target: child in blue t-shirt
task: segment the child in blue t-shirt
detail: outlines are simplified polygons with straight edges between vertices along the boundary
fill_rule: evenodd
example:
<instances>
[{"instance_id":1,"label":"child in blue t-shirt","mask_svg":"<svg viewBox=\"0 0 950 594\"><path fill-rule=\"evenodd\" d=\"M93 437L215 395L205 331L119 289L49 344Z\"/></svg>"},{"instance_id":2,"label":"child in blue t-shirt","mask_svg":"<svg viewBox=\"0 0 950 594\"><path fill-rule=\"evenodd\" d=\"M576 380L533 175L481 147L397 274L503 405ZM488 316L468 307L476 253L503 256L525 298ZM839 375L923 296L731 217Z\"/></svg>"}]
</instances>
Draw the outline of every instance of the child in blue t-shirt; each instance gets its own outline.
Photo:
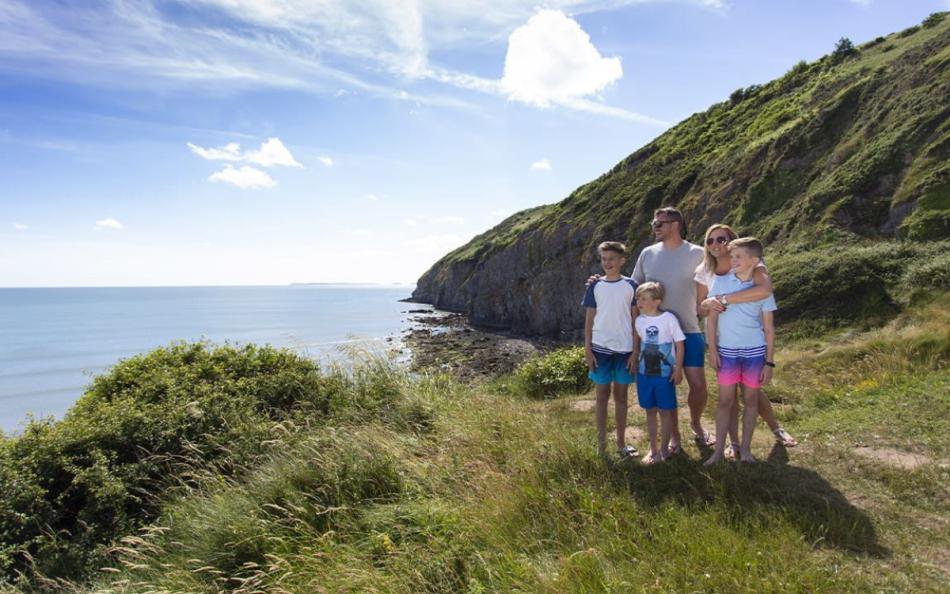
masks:
<instances>
[{"instance_id":1,"label":"child in blue t-shirt","mask_svg":"<svg viewBox=\"0 0 950 594\"><path fill-rule=\"evenodd\" d=\"M677 406L675 388L683 379L684 348L686 338L675 315L659 309L664 297L664 287L658 282L647 282L637 288L636 297L639 314L635 322L634 358L637 362L637 390L639 403L646 413L650 452L641 460L645 465L665 460L669 457L668 447ZM659 448L657 444L657 418L659 412L661 426Z\"/></svg>"},{"instance_id":2,"label":"child in blue t-shirt","mask_svg":"<svg viewBox=\"0 0 950 594\"><path fill-rule=\"evenodd\" d=\"M740 448L740 459L744 462L755 462L750 449L758 412L758 402L761 386L770 382L774 365L774 334L773 313L777 308L773 294L765 299L747 303L729 304L724 312L711 311L706 322L707 343L710 347L710 363L717 371L719 394L716 423L717 443L713 454L704 464L711 465L723 459L727 433L732 420L731 408L737 396L737 387L740 383L744 386L743 393L744 407ZM731 274L715 277L709 294L727 295L753 286L752 273L762 260L764 250L760 241L752 237L734 239L728 246L732 270Z\"/></svg>"},{"instance_id":3,"label":"child in blue t-shirt","mask_svg":"<svg viewBox=\"0 0 950 594\"><path fill-rule=\"evenodd\" d=\"M596 385L595 423L598 435L598 451L603 456L606 451L606 428L607 408L612 386L615 406L616 440L619 455L622 459L637 454L636 449L625 442L628 385L634 380L629 370L636 360L631 358L633 348L633 319L637 314L635 300L636 283L630 279L621 275L620 271L626 260L626 246L620 242L608 241L600 244L598 250L605 276L588 286L582 304L586 307L585 328L585 352L590 378Z\"/></svg>"}]
</instances>

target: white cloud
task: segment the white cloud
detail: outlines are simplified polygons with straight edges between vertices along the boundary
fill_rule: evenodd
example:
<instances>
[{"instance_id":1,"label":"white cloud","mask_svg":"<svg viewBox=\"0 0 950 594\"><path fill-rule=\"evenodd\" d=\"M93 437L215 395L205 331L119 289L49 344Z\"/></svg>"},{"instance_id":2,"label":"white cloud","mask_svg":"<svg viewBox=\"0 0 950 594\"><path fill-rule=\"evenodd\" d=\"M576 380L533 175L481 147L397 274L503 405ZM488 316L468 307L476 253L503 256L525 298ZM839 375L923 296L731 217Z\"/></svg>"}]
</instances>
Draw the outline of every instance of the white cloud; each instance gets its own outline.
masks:
<instances>
[{"instance_id":1,"label":"white cloud","mask_svg":"<svg viewBox=\"0 0 950 594\"><path fill-rule=\"evenodd\" d=\"M294 159L290 152L278 138L270 138L262 144L259 150L255 151L250 151L245 155L245 159L250 162L256 164L266 167L272 167L278 165L292 167L302 167L302 165Z\"/></svg>"},{"instance_id":2,"label":"white cloud","mask_svg":"<svg viewBox=\"0 0 950 594\"><path fill-rule=\"evenodd\" d=\"M534 170L547 171L551 171L552 167L549 159L545 158L531 164L530 169Z\"/></svg>"},{"instance_id":3,"label":"white cloud","mask_svg":"<svg viewBox=\"0 0 950 594\"><path fill-rule=\"evenodd\" d=\"M558 10L540 10L510 35L501 87L509 98L542 107L595 94L622 77L623 73L620 57L604 58L577 22Z\"/></svg>"},{"instance_id":4,"label":"white cloud","mask_svg":"<svg viewBox=\"0 0 950 594\"><path fill-rule=\"evenodd\" d=\"M117 220L111 217L95 221L95 228L98 230L107 229L116 230L120 230L125 227Z\"/></svg>"},{"instance_id":5,"label":"white cloud","mask_svg":"<svg viewBox=\"0 0 950 594\"><path fill-rule=\"evenodd\" d=\"M161 0L118 1L97 4L67 3L53 11L28 0L2 0L0 8L0 71L30 59L40 75L109 88L196 89L204 88L217 92L245 88L289 88L333 95L357 92L388 99L407 99L427 105L473 110L478 107L457 97L402 92L406 79L433 79L458 88L495 92L501 83L438 67L429 60L433 50L450 51L474 42L480 46L500 42L536 12L538 4L575 14L612 10L625 5L665 0L472 0L366 0L362 2L340 2L336 0L179 0L187 11L168 11ZM561 94L610 84L616 58L600 58L599 69L588 69L571 84L554 85ZM509 78L509 93L543 103L545 94L532 93L528 81ZM677 0L711 8L724 7L724 0Z\"/></svg>"},{"instance_id":6,"label":"white cloud","mask_svg":"<svg viewBox=\"0 0 950 594\"><path fill-rule=\"evenodd\" d=\"M15 222L14 221L13 225L13 229L18 231L30 229L30 226L26 224Z\"/></svg>"},{"instance_id":7,"label":"white cloud","mask_svg":"<svg viewBox=\"0 0 950 594\"><path fill-rule=\"evenodd\" d=\"M541 10L510 35L503 77L499 81L432 67L427 73L429 77L442 83L470 90L496 95L537 107L548 107L555 105L574 110L660 127L668 127L670 123L648 116L588 99L623 76L619 58L604 58L575 20L556 10Z\"/></svg>"},{"instance_id":8,"label":"white cloud","mask_svg":"<svg viewBox=\"0 0 950 594\"><path fill-rule=\"evenodd\" d=\"M376 194L370 193L364 194L364 198L372 202L377 202L381 199Z\"/></svg>"},{"instance_id":9,"label":"white cloud","mask_svg":"<svg viewBox=\"0 0 950 594\"><path fill-rule=\"evenodd\" d=\"M214 173L207 179L212 182L221 182L233 185L242 189L252 189L269 188L276 185L276 181L263 171L249 166L242 166L239 170L230 165L226 165L224 169Z\"/></svg>"},{"instance_id":10,"label":"white cloud","mask_svg":"<svg viewBox=\"0 0 950 594\"><path fill-rule=\"evenodd\" d=\"M508 209L502 208L494 210L489 213L492 217L497 218L506 218L513 213Z\"/></svg>"},{"instance_id":11,"label":"white cloud","mask_svg":"<svg viewBox=\"0 0 950 594\"><path fill-rule=\"evenodd\" d=\"M329 156L323 155L318 157L318 160L324 165L328 167L331 167L334 163L333 159Z\"/></svg>"},{"instance_id":12,"label":"white cloud","mask_svg":"<svg viewBox=\"0 0 950 594\"><path fill-rule=\"evenodd\" d=\"M236 143L231 143L219 148L202 148L190 142L185 143L193 153L207 160L241 161L243 157L240 150L240 144Z\"/></svg>"},{"instance_id":13,"label":"white cloud","mask_svg":"<svg viewBox=\"0 0 950 594\"><path fill-rule=\"evenodd\" d=\"M195 154L207 160L218 160L238 162L247 162L266 167L280 166L297 167L303 167L295 159L279 138L269 138L261 144L260 148L256 150L250 150L242 153L239 143L230 143L220 148L203 148L190 142L186 143L189 149Z\"/></svg>"}]
</instances>

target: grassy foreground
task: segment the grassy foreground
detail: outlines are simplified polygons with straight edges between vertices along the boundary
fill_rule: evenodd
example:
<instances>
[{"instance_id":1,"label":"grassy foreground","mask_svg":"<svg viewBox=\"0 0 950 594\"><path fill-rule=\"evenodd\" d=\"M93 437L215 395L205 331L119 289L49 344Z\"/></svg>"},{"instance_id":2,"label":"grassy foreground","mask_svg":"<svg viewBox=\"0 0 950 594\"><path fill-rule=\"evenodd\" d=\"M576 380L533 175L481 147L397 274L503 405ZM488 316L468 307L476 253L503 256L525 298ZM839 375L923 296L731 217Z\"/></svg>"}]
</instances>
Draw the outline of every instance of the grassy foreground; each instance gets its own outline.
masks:
<instances>
[{"instance_id":1,"label":"grassy foreground","mask_svg":"<svg viewBox=\"0 0 950 594\"><path fill-rule=\"evenodd\" d=\"M790 451L775 447L760 428L754 451L763 463L702 468L700 453L690 444L683 456L670 463L646 468L634 462L603 461L595 455L588 394L540 400L510 394L517 388L464 386L444 376L411 377L397 367L376 366L374 373L386 375L393 402L415 402L421 422L398 421L386 415L339 417L311 429L273 434L277 444L257 467L242 475L207 481L172 500L154 525L122 540L111 552L117 562L84 588L60 582L46 586L85 592L717 592L944 592L950 573L946 552L950 549L947 449L950 432L950 334L946 300L937 300L868 333L839 333L782 345L776 382L770 393L786 426L802 439L802 445ZM639 428L643 416L634 410L629 425ZM893 459L894 453L913 454L913 463Z\"/></svg>"}]
</instances>

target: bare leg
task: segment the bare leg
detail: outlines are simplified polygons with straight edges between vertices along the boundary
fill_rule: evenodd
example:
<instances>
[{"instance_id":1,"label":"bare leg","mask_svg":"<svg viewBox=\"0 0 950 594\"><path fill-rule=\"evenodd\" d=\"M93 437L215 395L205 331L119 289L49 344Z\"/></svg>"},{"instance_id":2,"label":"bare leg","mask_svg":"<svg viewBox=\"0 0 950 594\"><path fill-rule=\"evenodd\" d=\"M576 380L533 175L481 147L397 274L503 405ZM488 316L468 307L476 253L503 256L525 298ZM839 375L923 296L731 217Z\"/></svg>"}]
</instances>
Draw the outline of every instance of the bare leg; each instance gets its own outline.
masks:
<instances>
[{"instance_id":1,"label":"bare leg","mask_svg":"<svg viewBox=\"0 0 950 594\"><path fill-rule=\"evenodd\" d=\"M798 445L798 441L787 432L780 424L775 416L771 403L765 393L760 388L759 392L758 405L759 415L766 423L776 437L779 443L786 447L793 447Z\"/></svg>"},{"instance_id":2,"label":"bare leg","mask_svg":"<svg viewBox=\"0 0 950 594\"><path fill-rule=\"evenodd\" d=\"M780 426L775 416L773 409L769 400L763 391L759 389L759 396L757 400L758 404L758 410L759 414L773 432L780 427Z\"/></svg>"},{"instance_id":3,"label":"bare leg","mask_svg":"<svg viewBox=\"0 0 950 594\"><path fill-rule=\"evenodd\" d=\"M668 444L668 449L673 452L679 449L681 442L682 442L679 427L679 423L678 414L673 414L670 438Z\"/></svg>"},{"instance_id":4,"label":"bare leg","mask_svg":"<svg viewBox=\"0 0 950 594\"><path fill-rule=\"evenodd\" d=\"M760 390L744 387L743 392L744 407L743 416L743 424L742 439L740 447L740 457L743 462L754 462L755 460L751 452L751 445L752 437L758 417L758 401Z\"/></svg>"},{"instance_id":5,"label":"bare leg","mask_svg":"<svg viewBox=\"0 0 950 594\"><path fill-rule=\"evenodd\" d=\"M598 437L598 453L603 456L606 452L606 430L607 406L610 394L610 384L596 384L595 421Z\"/></svg>"},{"instance_id":6,"label":"bare leg","mask_svg":"<svg viewBox=\"0 0 950 594\"><path fill-rule=\"evenodd\" d=\"M739 403L740 396L737 392L736 398L734 399L731 411L731 417L728 434L730 441L728 445L727 457L731 459L738 459L739 455L739 443L740 443L738 431Z\"/></svg>"},{"instance_id":7,"label":"bare leg","mask_svg":"<svg viewBox=\"0 0 950 594\"><path fill-rule=\"evenodd\" d=\"M709 466L719 461L723 458L726 439L731 423L736 396L736 385L724 385L720 384L718 387L719 393L716 414L716 426L717 440L713 455L703 464Z\"/></svg>"},{"instance_id":8,"label":"bare leg","mask_svg":"<svg viewBox=\"0 0 950 594\"><path fill-rule=\"evenodd\" d=\"M613 384L613 392L615 407L616 435L617 446L618 450L622 450L626 444L625 440L626 424L628 409L628 384Z\"/></svg>"},{"instance_id":9,"label":"bare leg","mask_svg":"<svg viewBox=\"0 0 950 594\"><path fill-rule=\"evenodd\" d=\"M677 413L676 409L671 410L661 410L660 413L661 432L660 439L660 451L659 449L660 458L666 460L669 456L669 451L667 447L670 438L672 423Z\"/></svg>"},{"instance_id":10,"label":"bare leg","mask_svg":"<svg viewBox=\"0 0 950 594\"><path fill-rule=\"evenodd\" d=\"M686 367L684 370L687 383L689 388L687 400L690 411L691 427L695 434L701 436L705 435L702 425L702 415L705 409L708 397L708 392L703 367Z\"/></svg>"},{"instance_id":11,"label":"bare leg","mask_svg":"<svg viewBox=\"0 0 950 594\"><path fill-rule=\"evenodd\" d=\"M657 407L646 409L647 428L650 450L642 459L643 463L647 464L651 464L656 461L658 457L657 440Z\"/></svg>"}]
</instances>

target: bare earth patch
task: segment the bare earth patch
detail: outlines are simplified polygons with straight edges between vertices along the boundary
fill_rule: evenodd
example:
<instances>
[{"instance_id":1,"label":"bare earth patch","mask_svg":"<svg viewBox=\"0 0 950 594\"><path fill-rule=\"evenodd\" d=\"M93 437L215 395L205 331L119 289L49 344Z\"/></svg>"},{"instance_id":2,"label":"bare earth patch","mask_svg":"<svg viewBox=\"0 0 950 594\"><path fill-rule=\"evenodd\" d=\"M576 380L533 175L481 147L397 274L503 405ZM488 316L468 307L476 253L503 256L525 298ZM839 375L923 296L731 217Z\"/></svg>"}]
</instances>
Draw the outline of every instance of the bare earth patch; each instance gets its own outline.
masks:
<instances>
[{"instance_id":1,"label":"bare earth patch","mask_svg":"<svg viewBox=\"0 0 950 594\"><path fill-rule=\"evenodd\" d=\"M595 400L577 400L570 403L570 409L574 411L581 412L593 412L595 408Z\"/></svg>"},{"instance_id":2,"label":"bare earth patch","mask_svg":"<svg viewBox=\"0 0 950 594\"><path fill-rule=\"evenodd\" d=\"M925 455L884 447L869 447L863 446L854 448L853 452L861 457L872 461L879 462L892 467L900 468L906 470L914 470L922 465L930 463L931 459Z\"/></svg>"}]
</instances>

